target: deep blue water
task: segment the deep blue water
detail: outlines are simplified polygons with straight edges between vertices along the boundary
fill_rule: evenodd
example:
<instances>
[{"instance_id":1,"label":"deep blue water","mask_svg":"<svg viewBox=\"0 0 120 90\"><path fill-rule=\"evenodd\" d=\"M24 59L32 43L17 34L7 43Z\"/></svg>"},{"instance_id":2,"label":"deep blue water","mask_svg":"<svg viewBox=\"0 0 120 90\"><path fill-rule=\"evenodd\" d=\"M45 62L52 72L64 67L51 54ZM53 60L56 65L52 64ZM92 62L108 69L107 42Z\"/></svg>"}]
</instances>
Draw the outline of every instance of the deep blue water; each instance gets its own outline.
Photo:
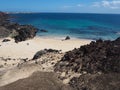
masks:
<instances>
[{"instance_id":1,"label":"deep blue water","mask_svg":"<svg viewBox=\"0 0 120 90\"><path fill-rule=\"evenodd\" d=\"M40 29L44 29L48 30L48 33L46 33L38 32L37 35L41 36L50 37L48 36L57 37L64 37L68 35L71 37L75 38L90 39L98 39L100 38L106 40L110 39L111 40L115 39L120 36L120 14L89 14L71 13L35 13L37 14L33 13L35 14L11 14L14 18L13 17L12 21L17 22L21 24L29 24L33 25L38 28Z\"/></svg>"}]
</instances>

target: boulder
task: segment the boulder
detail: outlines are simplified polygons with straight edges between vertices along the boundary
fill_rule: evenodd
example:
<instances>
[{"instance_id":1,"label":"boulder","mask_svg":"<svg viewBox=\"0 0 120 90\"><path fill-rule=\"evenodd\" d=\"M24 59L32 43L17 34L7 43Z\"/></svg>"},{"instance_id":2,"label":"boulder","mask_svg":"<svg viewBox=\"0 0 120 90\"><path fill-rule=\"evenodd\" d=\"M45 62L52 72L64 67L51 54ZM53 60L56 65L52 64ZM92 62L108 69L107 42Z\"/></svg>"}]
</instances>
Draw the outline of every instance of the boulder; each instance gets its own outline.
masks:
<instances>
[{"instance_id":1,"label":"boulder","mask_svg":"<svg viewBox=\"0 0 120 90\"><path fill-rule=\"evenodd\" d=\"M46 52L45 50L41 50L37 52L34 56L32 60L38 59L39 58L43 55L47 53Z\"/></svg>"},{"instance_id":2,"label":"boulder","mask_svg":"<svg viewBox=\"0 0 120 90\"><path fill-rule=\"evenodd\" d=\"M49 49L43 49L45 50L41 50L37 52L34 56L32 60L38 59L43 55L47 53L59 53L60 51L59 50Z\"/></svg>"},{"instance_id":3,"label":"boulder","mask_svg":"<svg viewBox=\"0 0 120 90\"><path fill-rule=\"evenodd\" d=\"M59 53L60 51L61 50L49 49L44 49L45 51L49 53L52 52Z\"/></svg>"},{"instance_id":4,"label":"boulder","mask_svg":"<svg viewBox=\"0 0 120 90\"><path fill-rule=\"evenodd\" d=\"M5 39L1 42L9 42L11 40L9 39Z\"/></svg>"},{"instance_id":5,"label":"boulder","mask_svg":"<svg viewBox=\"0 0 120 90\"><path fill-rule=\"evenodd\" d=\"M18 35L14 37L16 43L19 42L24 41L28 39L34 38L36 36L37 30L36 28L30 25L21 25L23 26L19 26L19 30L15 30L18 32Z\"/></svg>"},{"instance_id":6,"label":"boulder","mask_svg":"<svg viewBox=\"0 0 120 90\"><path fill-rule=\"evenodd\" d=\"M65 40L70 40L70 37L68 36L66 36Z\"/></svg>"},{"instance_id":7,"label":"boulder","mask_svg":"<svg viewBox=\"0 0 120 90\"><path fill-rule=\"evenodd\" d=\"M42 32L48 32L48 31L44 29L42 29L38 31Z\"/></svg>"}]
</instances>

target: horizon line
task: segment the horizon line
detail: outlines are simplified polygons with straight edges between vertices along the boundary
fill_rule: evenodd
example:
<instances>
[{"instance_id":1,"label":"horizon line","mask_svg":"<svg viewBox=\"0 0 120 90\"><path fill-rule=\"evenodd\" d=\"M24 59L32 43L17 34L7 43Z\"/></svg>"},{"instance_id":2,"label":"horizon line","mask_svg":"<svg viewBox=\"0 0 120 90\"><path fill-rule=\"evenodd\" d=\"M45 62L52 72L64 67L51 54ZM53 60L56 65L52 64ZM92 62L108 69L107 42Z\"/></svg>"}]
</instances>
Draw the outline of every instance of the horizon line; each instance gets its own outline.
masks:
<instances>
[{"instance_id":1,"label":"horizon line","mask_svg":"<svg viewBox=\"0 0 120 90\"><path fill-rule=\"evenodd\" d=\"M9 14L30 14L34 13L32 14L37 13L67 13L65 14L69 13L68 14L70 13L73 14L71 13L75 14L73 13L80 14L120 14L120 13L101 13L89 12L40 12L28 11L1 11Z\"/></svg>"}]
</instances>

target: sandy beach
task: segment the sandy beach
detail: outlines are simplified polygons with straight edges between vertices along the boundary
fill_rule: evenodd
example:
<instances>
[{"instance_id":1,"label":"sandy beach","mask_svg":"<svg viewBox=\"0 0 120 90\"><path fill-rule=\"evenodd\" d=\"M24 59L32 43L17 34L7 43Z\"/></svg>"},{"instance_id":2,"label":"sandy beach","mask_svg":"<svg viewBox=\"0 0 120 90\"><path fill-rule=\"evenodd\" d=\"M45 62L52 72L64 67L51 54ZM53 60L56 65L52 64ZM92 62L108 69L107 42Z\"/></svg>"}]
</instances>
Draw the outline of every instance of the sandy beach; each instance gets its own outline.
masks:
<instances>
[{"instance_id":1,"label":"sandy beach","mask_svg":"<svg viewBox=\"0 0 120 90\"><path fill-rule=\"evenodd\" d=\"M16 81L20 79L26 78L32 75L32 73L39 71L42 72L54 72L54 65L59 61L60 61L66 51L69 51L75 49L73 48L78 48L82 45L88 44L92 41L91 40L79 39L75 39L65 40L57 39L47 38L35 37L35 38L28 40L17 43L15 43L14 39L8 38L7 39L11 40L8 42L1 42L6 38L0 39L0 82L0 86L3 86L11 83ZM42 56L38 61L39 64L35 64L35 61L31 60L36 53L37 52L45 49L51 49L62 50L61 53L49 53ZM27 62L26 62L23 60L27 58ZM46 63L43 63L44 59L45 60L48 60L44 62ZM0 89L0 90L4 90L2 89Z\"/></svg>"},{"instance_id":2,"label":"sandy beach","mask_svg":"<svg viewBox=\"0 0 120 90\"><path fill-rule=\"evenodd\" d=\"M86 13L79 13L75 11L80 6L81 8L85 6L96 6L94 2L87 4L81 0L81 5L76 5L69 8L69 5L72 5L72 3L80 3L80 2L62 2L62 0L59 2L52 2L44 3L38 0L38 6L36 2L29 2L29 6L26 5L25 0L19 2L15 2L10 3L10 7L6 0L6 2L1 2L0 5L2 11L2 6L7 5L3 10L8 10L8 12L0 12L0 90L120 90L120 32L120 25L119 27L120 19L120 15L116 14L109 10L111 14L103 13L100 9L100 14L92 11L92 13L87 11L83 9ZM97 3L100 7L104 7L103 4L107 3L110 5L105 9L112 7L117 7L119 2L115 2L106 0L107 1ZM66 3L68 4L67 8L58 8L65 5ZM29 9L32 12L22 12L25 10ZM65 11L61 12L62 9ZM40 12L35 12L38 10ZM70 12L66 10L70 10Z\"/></svg>"},{"instance_id":3,"label":"sandy beach","mask_svg":"<svg viewBox=\"0 0 120 90\"><path fill-rule=\"evenodd\" d=\"M79 48L82 45L88 44L92 41L91 40L79 39L63 40L65 41L59 39L45 38L36 37L33 39L17 43L15 43L13 39L9 38L12 41L6 42L2 42L3 39L0 39L0 57L9 58L29 58L29 59L33 58L34 55L37 51L45 49L53 49L62 50L62 52L65 52L71 50L75 48Z\"/></svg>"}]
</instances>

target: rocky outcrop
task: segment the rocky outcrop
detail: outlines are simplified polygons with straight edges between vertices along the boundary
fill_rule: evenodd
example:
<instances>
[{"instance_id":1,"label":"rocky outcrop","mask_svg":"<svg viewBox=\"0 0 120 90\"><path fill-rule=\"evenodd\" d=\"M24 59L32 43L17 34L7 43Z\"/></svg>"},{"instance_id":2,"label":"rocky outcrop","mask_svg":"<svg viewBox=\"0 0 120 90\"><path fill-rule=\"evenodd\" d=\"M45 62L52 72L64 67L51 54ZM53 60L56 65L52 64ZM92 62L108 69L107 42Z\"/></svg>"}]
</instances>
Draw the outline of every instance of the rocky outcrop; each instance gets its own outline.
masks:
<instances>
[{"instance_id":1,"label":"rocky outcrop","mask_svg":"<svg viewBox=\"0 0 120 90\"><path fill-rule=\"evenodd\" d=\"M8 37L11 31L9 30L5 27L3 25L8 22L7 19L8 19L8 15L6 13L0 12L0 38Z\"/></svg>"},{"instance_id":2,"label":"rocky outcrop","mask_svg":"<svg viewBox=\"0 0 120 90\"><path fill-rule=\"evenodd\" d=\"M3 26L0 26L0 38L3 38L8 37L11 33L12 32Z\"/></svg>"},{"instance_id":3,"label":"rocky outcrop","mask_svg":"<svg viewBox=\"0 0 120 90\"><path fill-rule=\"evenodd\" d=\"M5 39L1 42L9 42L11 40L9 39Z\"/></svg>"},{"instance_id":4,"label":"rocky outcrop","mask_svg":"<svg viewBox=\"0 0 120 90\"><path fill-rule=\"evenodd\" d=\"M57 65L56 63L55 70L58 71L67 71L72 70L72 71L80 73L85 72L89 73L104 72L104 73L111 72L120 72L120 38L119 38L114 41L109 41L97 40L96 42L92 41L89 45L81 46L80 48L76 49L73 50L66 53L62 59Z\"/></svg>"},{"instance_id":5,"label":"rocky outcrop","mask_svg":"<svg viewBox=\"0 0 120 90\"><path fill-rule=\"evenodd\" d=\"M119 78L120 74L120 73L110 73L108 74L100 74L102 75L96 74L90 74L82 75L78 78L74 77L70 82L69 84L75 89L73 90L120 90L120 76Z\"/></svg>"},{"instance_id":6,"label":"rocky outcrop","mask_svg":"<svg viewBox=\"0 0 120 90\"><path fill-rule=\"evenodd\" d=\"M38 59L42 57L41 56L47 53L51 53L52 52L57 53L61 52L59 50L49 49L43 49L45 50L41 50L37 52L34 56L32 60Z\"/></svg>"},{"instance_id":7,"label":"rocky outcrop","mask_svg":"<svg viewBox=\"0 0 120 90\"><path fill-rule=\"evenodd\" d=\"M3 12L0 12L0 25L6 22L9 16L7 16L9 15Z\"/></svg>"},{"instance_id":8,"label":"rocky outcrop","mask_svg":"<svg viewBox=\"0 0 120 90\"><path fill-rule=\"evenodd\" d=\"M73 76L69 83L74 89L75 90L120 90L120 77L119 79L120 71L120 38L115 39L117 40L111 41L104 41L100 39L95 42L93 41L88 45L83 46L77 49L71 50L73 51L66 52L66 53L60 61L55 65L55 72L58 72L60 75L60 79L64 81L68 79L73 75L80 75L78 76ZM63 78L62 73L66 73L65 74ZM72 74L69 73L73 72L72 73Z\"/></svg>"},{"instance_id":9,"label":"rocky outcrop","mask_svg":"<svg viewBox=\"0 0 120 90\"><path fill-rule=\"evenodd\" d=\"M18 35L14 36L15 40L15 42L25 41L25 40L29 39L34 38L37 32L37 29L34 27L30 25L21 25L20 27L19 25L18 31L17 29Z\"/></svg>"},{"instance_id":10,"label":"rocky outcrop","mask_svg":"<svg viewBox=\"0 0 120 90\"><path fill-rule=\"evenodd\" d=\"M65 40L70 40L70 37L68 36L66 36Z\"/></svg>"},{"instance_id":11,"label":"rocky outcrop","mask_svg":"<svg viewBox=\"0 0 120 90\"><path fill-rule=\"evenodd\" d=\"M44 29L41 29L38 31L43 32L48 32L48 31Z\"/></svg>"},{"instance_id":12,"label":"rocky outcrop","mask_svg":"<svg viewBox=\"0 0 120 90\"><path fill-rule=\"evenodd\" d=\"M0 38L2 38L10 36L15 39L15 41L16 43L22 41L24 41L28 39L34 38L38 29L34 27L31 25L20 25L17 23L13 23L7 20L9 17L7 14L0 12L0 30L1 34L0 32Z\"/></svg>"}]
</instances>

